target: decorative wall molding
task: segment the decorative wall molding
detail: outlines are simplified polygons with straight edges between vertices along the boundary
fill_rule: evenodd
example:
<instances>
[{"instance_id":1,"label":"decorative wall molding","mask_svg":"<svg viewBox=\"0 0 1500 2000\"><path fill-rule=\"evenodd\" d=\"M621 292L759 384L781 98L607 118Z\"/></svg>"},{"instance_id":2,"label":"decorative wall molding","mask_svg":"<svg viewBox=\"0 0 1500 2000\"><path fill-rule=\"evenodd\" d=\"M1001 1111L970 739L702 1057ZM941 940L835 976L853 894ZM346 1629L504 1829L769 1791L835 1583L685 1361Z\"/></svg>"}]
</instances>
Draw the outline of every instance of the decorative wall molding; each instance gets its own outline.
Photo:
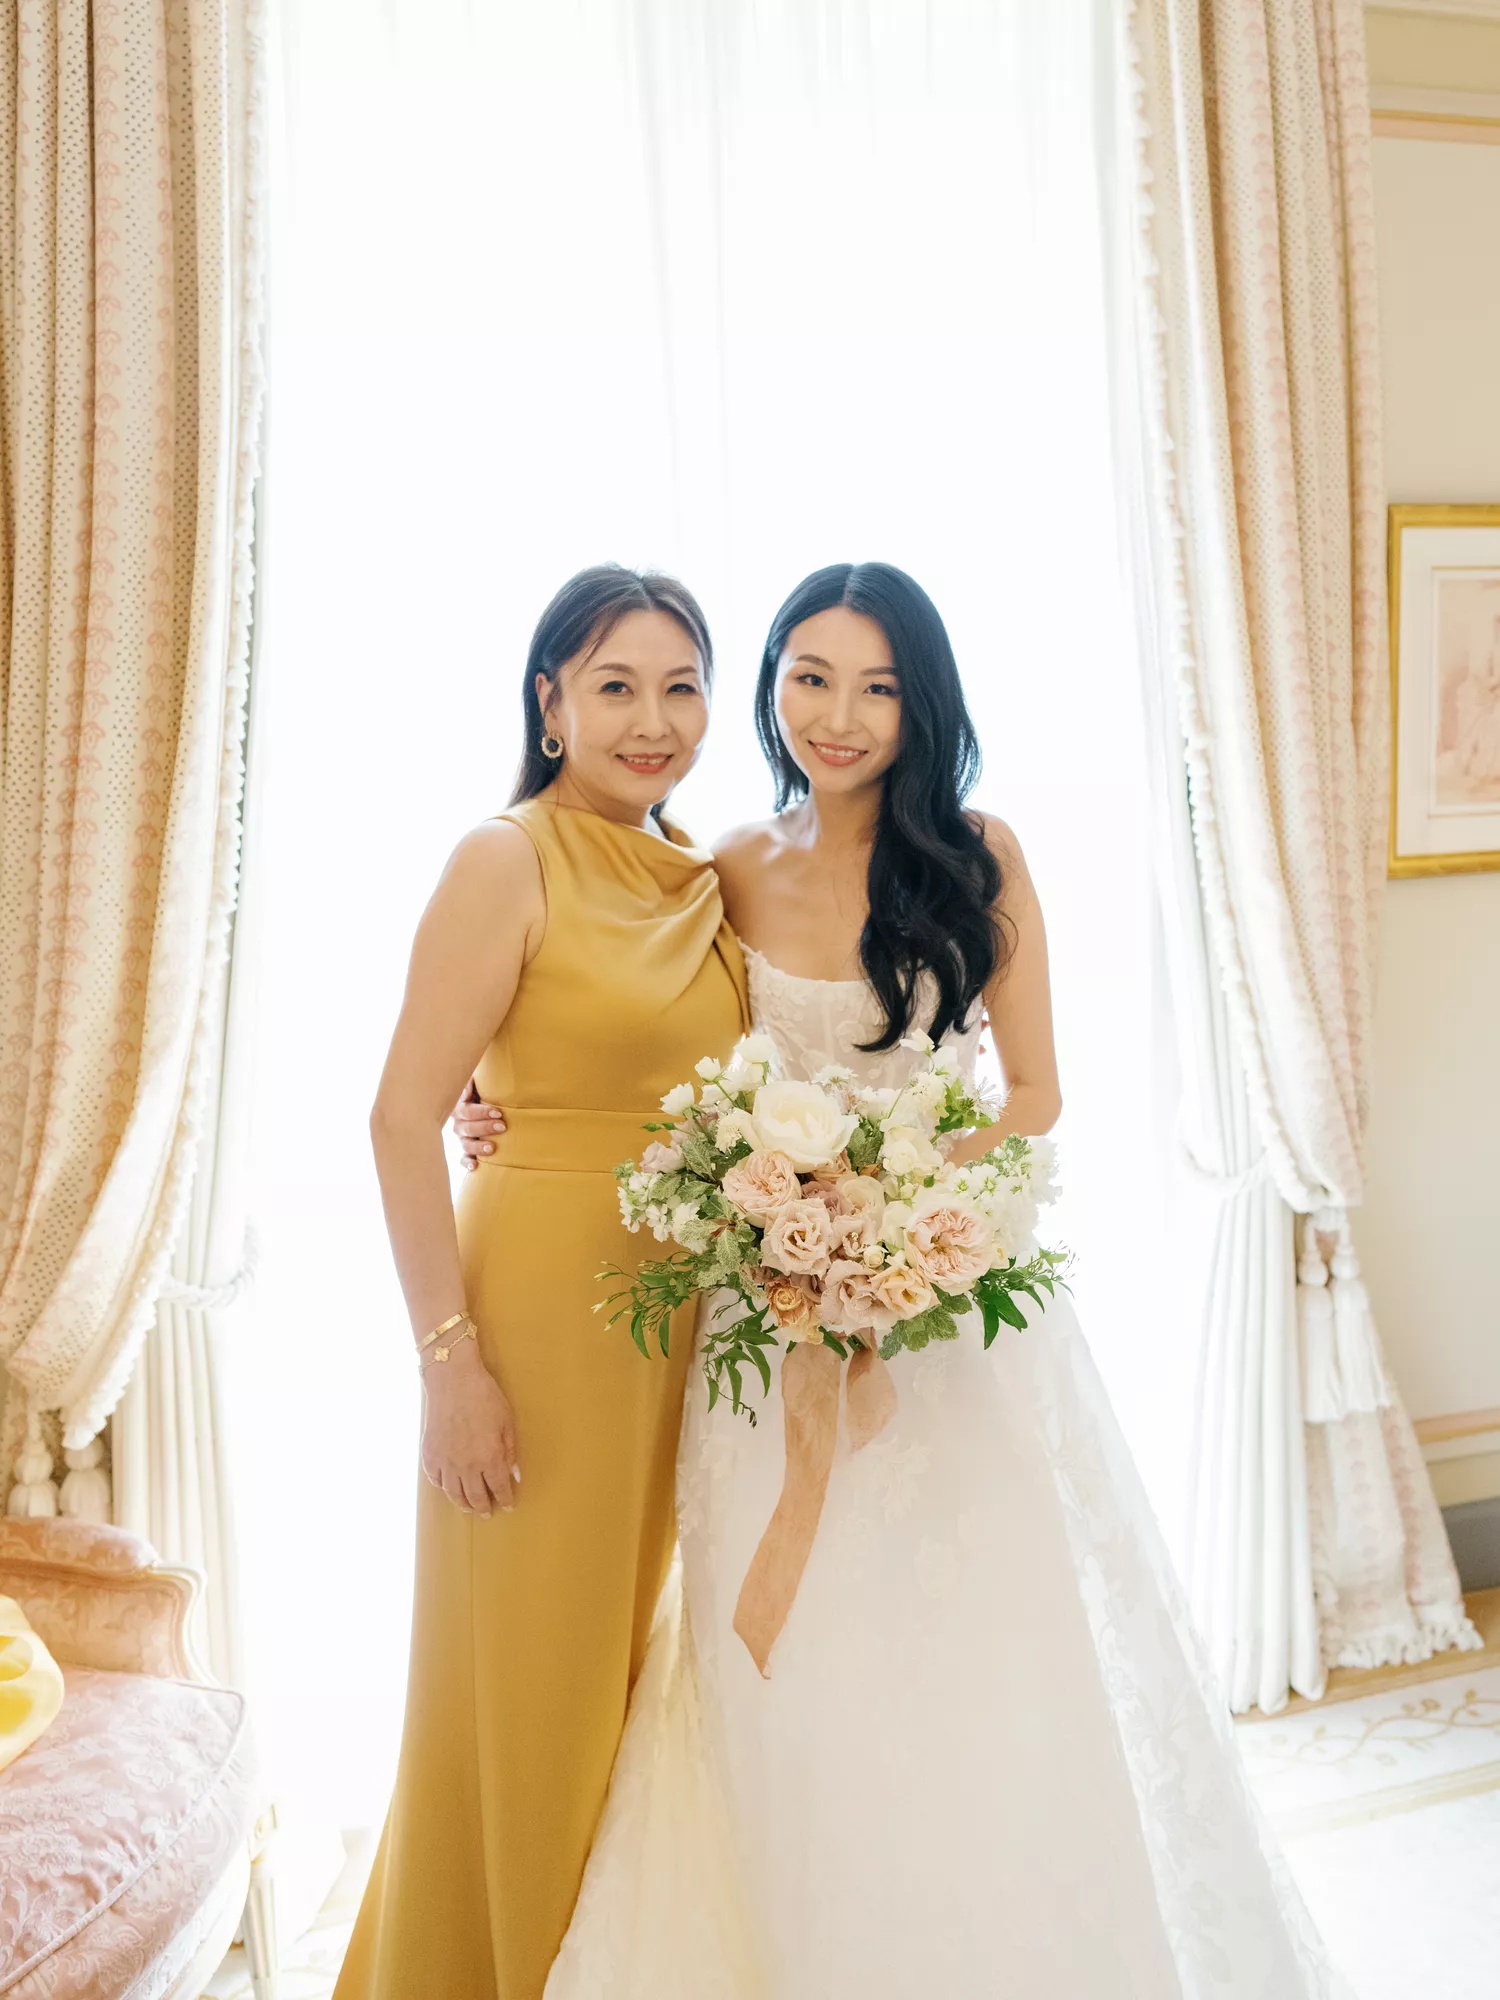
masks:
<instances>
[{"instance_id":1,"label":"decorative wall molding","mask_svg":"<svg viewBox=\"0 0 1500 2000\"><path fill-rule=\"evenodd\" d=\"M1500 1406L1417 1419L1414 1425L1417 1437L1424 1446L1500 1433Z\"/></svg>"},{"instance_id":2,"label":"decorative wall molding","mask_svg":"<svg viewBox=\"0 0 1500 2000\"><path fill-rule=\"evenodd\" d=\"M1444 116L1422 113L1397 111L1372 113L1372 135L1378 139L1418 140L1433 143L1500 146L1500 117Z\"/></svg>"},{"instance_id":3,"label":"decorative wall molding","mask_svg":"<svg viewBox=\"0 0 1500 2000\"><path fill-rule=\"evenodd\" d=\"M1500 20L1500 0L1366 0L1366 11L1451 18Z\"/></svg>"}]
</instances>

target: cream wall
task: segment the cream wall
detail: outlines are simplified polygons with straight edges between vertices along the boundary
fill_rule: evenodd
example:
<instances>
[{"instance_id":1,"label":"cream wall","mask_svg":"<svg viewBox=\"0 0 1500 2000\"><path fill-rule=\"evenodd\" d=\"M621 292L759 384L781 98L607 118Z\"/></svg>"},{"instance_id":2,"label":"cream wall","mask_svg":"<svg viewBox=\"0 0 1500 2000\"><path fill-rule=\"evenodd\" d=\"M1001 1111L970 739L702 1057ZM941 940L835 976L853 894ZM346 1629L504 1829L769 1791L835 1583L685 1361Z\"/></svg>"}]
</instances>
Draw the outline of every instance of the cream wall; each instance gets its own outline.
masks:
<instances>
[{"instance_id":1,"label":"cream wall","mask_svg":"<svg viewBox=\"0 0 1500 2000\"><path fill-rule=\"evenodd\" d=\"M1417 1418L1500 1407L1500 873L1388 882L1385 892L1369 1185L1357 1237L1379 1323L1405 1398ZM1368 14L1371 81L1379 135L1403 130L1381 108L1492 116L1462 142L1377 135L1375 161L1385 387L1387 489L1392 501L1500 503L1500 142L1500 21L1380 10ZM1449 1503L1500 1493L1500 1437L1493 1433L1437 1446L1428 1453L1440 1498Z\"/></svg>"}]
</instances>

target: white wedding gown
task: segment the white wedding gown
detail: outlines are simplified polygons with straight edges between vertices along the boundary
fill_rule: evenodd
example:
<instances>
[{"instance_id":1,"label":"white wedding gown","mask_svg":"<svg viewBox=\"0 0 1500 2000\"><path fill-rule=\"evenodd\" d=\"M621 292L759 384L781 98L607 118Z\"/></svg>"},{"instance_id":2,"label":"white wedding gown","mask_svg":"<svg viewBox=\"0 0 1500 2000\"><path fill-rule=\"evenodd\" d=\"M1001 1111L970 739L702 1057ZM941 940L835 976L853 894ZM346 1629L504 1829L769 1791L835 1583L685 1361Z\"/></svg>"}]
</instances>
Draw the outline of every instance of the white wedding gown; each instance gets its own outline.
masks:
<instances>
[{"instance_id":1,"label":"white wedding gown","mask_svg":"<svg viewBox=\"0 0 1500 2000\"><path fill-rule=\"evenodd\" d=\"M691 1377L679 1462L680 1574L663 1605L572 1924L547 1986L546 2000L1316 2000L1345 1995L1247 1790L1227 1716L1209 1682L1147 1502L1069 1304L1062 1299L985 1352L978 1328L892 1364L901 1406L889 1428L857 1454L841 1444L812 1556L764 1681L730 1625L742 1579L778 1497L784 1462L781 1401L774 1385L754 1429L722 1402L710 1415L701 1374ZM794 979L749 953L756 1025L775 1035L787 1074L804 1077L837 1060L875 1086L901 1082L913 1056L859 1054L880 1016L864 984ZM971 1075L978 1031L951 1038Z\"/></svg>"}]
</instances>

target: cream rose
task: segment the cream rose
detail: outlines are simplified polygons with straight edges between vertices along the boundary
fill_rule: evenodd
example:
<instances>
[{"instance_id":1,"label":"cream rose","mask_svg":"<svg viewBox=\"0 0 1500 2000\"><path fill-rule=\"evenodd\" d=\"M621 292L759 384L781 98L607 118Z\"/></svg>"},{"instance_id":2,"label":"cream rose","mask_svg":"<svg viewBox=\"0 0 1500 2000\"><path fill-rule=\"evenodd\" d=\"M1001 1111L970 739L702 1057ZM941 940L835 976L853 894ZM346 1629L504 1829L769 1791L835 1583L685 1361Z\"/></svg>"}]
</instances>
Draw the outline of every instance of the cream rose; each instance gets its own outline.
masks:
<instances>
[{"instance_id":1,"label":"cream rose","mask_svg":"<svg viewBox=\"0 0 1500 2000\"><path fill-rule=\"evenodd\" d=\"M897 1321L913 1318L925 1312L936 1303L934 1291L927 1279L910 1264L891 1264L871 1275L870 1284L875 1305L887 1316L874 1323L887 1329Z\"/></svg>"},{"instance_id":2,"label":"cream rose","mask_svg":"<svg viewBox=\"0 0 1500 2000\"><path fill-rule=\"evenodd\" d=\"M754 1152L726 1172L721 1185L724 1195L752 1221L761 1225L768 1224L775 1214L801 1197L801 1185L792 1162L782 1153L762 1150Z\"/></svg>"},{"instance_id":3,"label":"cream rose","mask_svg":"<svg viewBox=\"0 0 1500 2000\"><path fill-rule=\"evenodd\" d=\"M821 1090L807 1082L787 1080L767 1083L755 1094L752 1111L759 1149L784 1153L797 1170L807 1172L828 1165L844 1151L859 1122L854 1112L844 1112Z\"/></svg>"},{"instance_id":4,"label":"cream rose","mask_svg":"<svg viewBox=\"0 0 1500 2000\"><path fill-rule=\"evenodd\" d=\"M905 1248L910 1266L928 1282L947 1293L966 1292L991 1265L994 1245L993 1233L984 1221L967 1207L945 1204L925 1208L906 1229Z\"/></svg>"},{"instance_id":5,"label":"cream rose","mask_svg":"<svg viewBox=\"0 0 1500 2000\"><path fill-rule=\"evenodd\" d=\"M804 1199L795 1201L777 1211L766 1228L761 1247L762 1261L774 1270L797 1275L821 1275L827 1270L832 1242L831 1218L825 1204L818 1200Z\"/></svg>"},{"instance_id":6,"label":"cream rose","mask_svg":"<svg viewBox=\"0 0 1500 2000\"><path fill-rule=\"evenodd\" d=\"M837 1249L843 1256L856 1261L865 1261L868 1252L881 1242L885 1204L885 1195L878 1181L865 1177L848 1177L837 1185L843 1212L834 1219L834 1238Z\"/></svg>"},{"instance_id":7,"label":"cream rose","mask_svg":"<svg viewBox=\"0 0 1500 2000\"><path fill-rule=\"evenodd\" d=\"M779 1328L795 1340L810 1339L816 1335L820 1313L820 1296L808 1280L777 1271L768 1271L764 1275L763 1284L769 1312Z\"/></svg>"}]
</instances>

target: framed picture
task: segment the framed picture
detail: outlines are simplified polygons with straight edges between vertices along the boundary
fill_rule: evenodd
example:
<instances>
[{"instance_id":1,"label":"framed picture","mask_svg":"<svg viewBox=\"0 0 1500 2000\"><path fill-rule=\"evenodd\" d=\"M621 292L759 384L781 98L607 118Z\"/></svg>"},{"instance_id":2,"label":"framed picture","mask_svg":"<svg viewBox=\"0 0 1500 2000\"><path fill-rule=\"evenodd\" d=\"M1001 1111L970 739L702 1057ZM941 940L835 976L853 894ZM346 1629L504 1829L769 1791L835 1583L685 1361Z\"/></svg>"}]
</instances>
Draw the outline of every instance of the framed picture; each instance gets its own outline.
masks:
<instances>
[{"instance_id":1,"label":"framed picture","mask_svg":"<svg viewBox=\"0 0 1500 2000\"><path fill-rule=\"evenodd\" d=\"M1390 509L1389 564L1392 701L1392 807L1388 874L1395 877L1500 869L1500 507L1397 505Z\"/></svg>"}]
</instances>

